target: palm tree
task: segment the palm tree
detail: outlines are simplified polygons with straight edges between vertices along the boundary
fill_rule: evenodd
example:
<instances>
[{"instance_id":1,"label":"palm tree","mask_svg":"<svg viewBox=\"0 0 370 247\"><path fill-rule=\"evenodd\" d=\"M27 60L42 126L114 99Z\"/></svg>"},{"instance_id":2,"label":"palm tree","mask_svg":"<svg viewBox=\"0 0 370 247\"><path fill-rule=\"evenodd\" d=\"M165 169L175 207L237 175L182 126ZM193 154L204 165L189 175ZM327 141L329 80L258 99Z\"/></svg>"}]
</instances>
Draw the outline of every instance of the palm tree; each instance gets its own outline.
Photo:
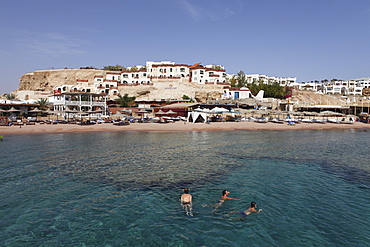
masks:
<instances>
[{"instance_id":1,"label":"palm tree","mask_svg":"<svg viewBox=\"0 0 370 247\"><path fill-rule=\"evenodd\" d=\"M47 99L43 98L41 98L35 103L39 104L41 110L47 110L48 106L47 108L48 103L49 103Z\"/></svg>"},{"instance_id":2,"label":"palm tree","mask_svg":"<svg viewBox=\"0 0 370 247\"><path fill-rule=\"evenodd\" d=\"M17 97L13 94L6 94L5 96L7 100L11 100L16 98Z\"/></svg>"},{"instance_id":3,"label":"palm tree","mask_svg":"<svg viewBox=\"0 0 370 247\"><path fill-rule=\"evenodd\" d=\"M136 97L129 97L127 93L122 96L123 95L118 95L118 98L114 100L118 102L120 106L124 107L128 107L134 104L135 102Z\"/></svg>"}]
</instances>

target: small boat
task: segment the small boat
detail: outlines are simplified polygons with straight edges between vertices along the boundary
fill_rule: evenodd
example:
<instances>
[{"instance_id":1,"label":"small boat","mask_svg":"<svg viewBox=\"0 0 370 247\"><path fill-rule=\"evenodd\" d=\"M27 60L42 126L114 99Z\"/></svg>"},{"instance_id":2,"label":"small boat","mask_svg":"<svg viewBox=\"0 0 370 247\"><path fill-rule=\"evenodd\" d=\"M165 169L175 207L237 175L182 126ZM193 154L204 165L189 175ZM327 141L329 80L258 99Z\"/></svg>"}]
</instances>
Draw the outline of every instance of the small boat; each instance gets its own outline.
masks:
<instances>
[{"instance_id":1,"label":"small boat","mask_svg":"<svg viewBox=\"0 0 370 247\"><path fill-rule=\"evenodd\" d=\"M118 122L114 122L113 125L119 126L130 125L130 122L128 121L120 121Z\"/></svg>"}]
</instances>

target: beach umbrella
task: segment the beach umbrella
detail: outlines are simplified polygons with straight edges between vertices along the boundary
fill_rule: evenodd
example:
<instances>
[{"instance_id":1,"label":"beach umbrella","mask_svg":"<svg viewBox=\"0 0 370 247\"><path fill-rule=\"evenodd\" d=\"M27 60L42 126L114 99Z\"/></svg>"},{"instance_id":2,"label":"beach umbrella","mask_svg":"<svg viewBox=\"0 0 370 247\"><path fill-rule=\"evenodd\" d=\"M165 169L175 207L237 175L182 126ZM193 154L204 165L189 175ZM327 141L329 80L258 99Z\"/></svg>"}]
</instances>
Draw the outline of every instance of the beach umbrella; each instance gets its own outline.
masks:
<instances>
[{"instance_id":1,"label":"beach umbrella","mask_svg":"<svg viewBox=\"0 0 370 247\"><path fill-rule=\"evenodd\" d=\"M31 112L36 112L34 113L44 112L44 111L39 109L36 107L35 109L28 111Z\"/></svg>"},{"instance_id":2,"label":"beach umbrella","mask_svg":"<svg viewBox=\"0 0 370 247\"><path fill-rule=\"evenodd\" d=\"M167 114L167 113L161 110L157 111L159 112L155 112L155 114Z\"/></svg>"},{"instance_id":3,"label":"beach umbrella","mask_svg":"<svg viewBox=\"0 0 370 247\"><path fill-rule=\"evenodd\" d=\"M123 114L119 111L116 112L116 113L111 116L113 117L120 118L128 116L124 114Z\"/></svg>"},{"instance_id":4,"label":"beach umbrella","mask_svg":"<svg viewBox=\"0 0 370 247\"><path fill-rule=\"evenodd\" d=\"M169 111L165 113L169 114L177 114L177 113L171 110L170 109Z\"/></svg>"},{"instance_id":5,"label":"beach umbrella","mask_svg":"<svg viewBox=\"0 0 370 247\"><path fill-rule=\"evenodd\" d=\"M141 110L137 111L137 113L147 113L147 110L143 109L139 109Z\"/></svg>"},{"instance_id":6,"label":"beach umbrella","mask_svg":"<svg viewBox=\"0 0 370 247\"><path fill-rule=\"evenodd\" d=\"M121 112L132 113L132 111L133 110L129 109L123 108L125 109L117 110Z\"/></svg>"},{"instance_id":7,"label":"beach umbrella","mask_svg":"<svg viewBox=\"0 0 370 247\"><path fill-rule=\"evenodd\" d=\"M10 107L12 108L8 111L11 112L20 112L20 110L13 108L15 107Z\"/></svg>"}]
</instances>

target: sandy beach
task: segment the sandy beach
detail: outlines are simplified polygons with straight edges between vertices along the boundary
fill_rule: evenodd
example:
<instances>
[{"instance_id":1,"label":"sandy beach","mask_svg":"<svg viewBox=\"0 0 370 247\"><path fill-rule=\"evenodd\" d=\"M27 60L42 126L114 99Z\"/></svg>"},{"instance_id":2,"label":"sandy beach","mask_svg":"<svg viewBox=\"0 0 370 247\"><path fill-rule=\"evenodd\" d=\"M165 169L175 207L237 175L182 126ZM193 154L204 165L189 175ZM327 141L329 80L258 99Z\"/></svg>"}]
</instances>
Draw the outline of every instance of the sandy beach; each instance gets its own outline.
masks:
<instances>
[{"instance_id":1,"label":"sandy beach","mask_svg":"<svg viewBox=\"0 0 370 247\"><path fill-rule=\"evenodd\" d=\"M255 130L259 131L266 130L316 130L339 129L370 129L370 124L356 122L352 124L343 124L327 123L323 124L319 123L301 123L293 125L272 123L240 122L213 122L209 124L203 123L193 123L175 122L173 123L167 123L163 124L157 123L134 123L124 126L116 126L111 123L106 123L91 125L59 124L54 125L48 124L41 124L17 126L0 126L0 135L13 134L51 133L66 133L89 132L96 132L147 131L171 132L184 131L222 131L245 130Z\"/></svg>"}]
</instances>

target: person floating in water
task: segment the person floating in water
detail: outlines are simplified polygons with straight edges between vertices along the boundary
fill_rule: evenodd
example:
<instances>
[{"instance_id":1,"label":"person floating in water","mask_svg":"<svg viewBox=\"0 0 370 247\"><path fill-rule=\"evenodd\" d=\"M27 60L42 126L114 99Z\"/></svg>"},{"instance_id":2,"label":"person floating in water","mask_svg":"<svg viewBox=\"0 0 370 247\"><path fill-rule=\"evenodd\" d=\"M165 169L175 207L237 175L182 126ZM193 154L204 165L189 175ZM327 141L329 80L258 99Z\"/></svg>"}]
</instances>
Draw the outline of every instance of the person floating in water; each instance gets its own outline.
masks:
<instances>
[{"instance_id":1,"label":"person floating in water","mask_svg":"<svg viewBox=\"0 0 370 247\"><path fill-rule=\"evenodd\" d=\"M231 200L241 200L236 198L231 198L227 196L231 193L229 191L225 190L223 190L222 193L222 195L219 201L219 203L223 203L224 201L228 199Z\"/></svg>"},{"instance_id":2,"label":"person floating in water","mask_svg":"<svg viewBox=\"0 0 370 247\"><path fill-rule=\"evenodd\" d=\"M218 202L216 203L215 208L213 211L217 210L222 204L224 202L227 200L241 200L237 198L232 198L227 196L231 193L229 191L225 190L223 190L222 193L222 195Z\"/></svg>"},{"instance_id":3,"label":"person floating in water","mask_svg":"<svg viewBox=\"0 0 370 247\"><path fill-rule=\"evenodd\" d=\"M193 216L192 211L192 195L189 194L189 189L187 188L184 189L184 193L181 197L180 202L181 200L181 205L185 210L187 215Z\"/></svg>"},{"instance_id":4,"label":"person floating in water","mask_svg":"<svg viewBox=\"0 0 370 247\"><path fill-rule=\"evenodd\" d=\"M251 214L252 213L259 213L263 210L261 209L260 208L257 212L257 203L255 202L251 202L250 207L247 209L243 211L234 211L229 213L228 215L236 213L240 213L243 216L247 216Z\"/></svg>"}]
</instances>

